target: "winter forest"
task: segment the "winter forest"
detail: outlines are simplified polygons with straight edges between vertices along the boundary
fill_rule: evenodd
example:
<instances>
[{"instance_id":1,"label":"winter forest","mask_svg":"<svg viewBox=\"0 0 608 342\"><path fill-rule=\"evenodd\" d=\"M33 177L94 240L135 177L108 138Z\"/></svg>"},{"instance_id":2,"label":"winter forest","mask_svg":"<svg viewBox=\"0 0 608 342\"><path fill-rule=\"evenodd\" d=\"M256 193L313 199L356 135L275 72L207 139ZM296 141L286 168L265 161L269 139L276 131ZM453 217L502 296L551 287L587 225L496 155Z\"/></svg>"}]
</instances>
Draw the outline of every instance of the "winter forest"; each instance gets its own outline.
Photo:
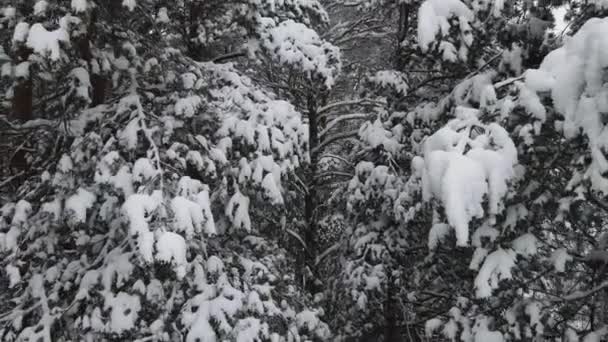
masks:
<instances>
[{"instance_id":1,"label":"winter forest","mask_svg":"<svg viewBox=\"0 0 608 342\"><path fill-rule=\"evenodd\" d=\"M608 342L608 0L0 0L0 341L45 342L89 341L280 342L499 342L515 341Z\"/></svg>"}]
</instances>

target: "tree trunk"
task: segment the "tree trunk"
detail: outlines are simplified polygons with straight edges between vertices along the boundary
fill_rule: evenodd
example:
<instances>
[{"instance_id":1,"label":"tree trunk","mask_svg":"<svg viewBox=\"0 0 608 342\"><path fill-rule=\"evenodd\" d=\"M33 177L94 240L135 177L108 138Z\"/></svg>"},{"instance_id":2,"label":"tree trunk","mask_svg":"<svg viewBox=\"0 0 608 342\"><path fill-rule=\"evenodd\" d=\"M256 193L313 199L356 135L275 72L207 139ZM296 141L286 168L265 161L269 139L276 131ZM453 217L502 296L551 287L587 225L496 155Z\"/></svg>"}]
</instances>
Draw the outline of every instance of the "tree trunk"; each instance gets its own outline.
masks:
<instances>
[{"instance_id":1,"label":"tree trunk","mask_svg":"<svg viewBox=\"0 0 608 342\"><path fill-rule=\"evenodd\" d=\"M14 94L12 106L12 118L24 122L28 121L33 119L33 83L30 76L26 79L17 81L14 87Z\"/></svg>"},{"instance_id":2,"label":"tree trunk","mask_svg":"<svg viewBox=\"0 0 608 342\"><path fill-rule=\"evenodd\" d=\"M28 78L24 80L18 80L14 86L14 93L12 105L12 119L17 120L23 123L33 119L33 83L29 75ZM27 170L27 164L26 155L24 150L18 150L13 153L8 162L11 169L16 170L16 172Z\"/></svg>"},{"instance_id":3,"label":"tree trunk","mask_svg":"<svg viewBox=\"0 0 608 342\"><path fill-rule=\"evenodd\" d=\"M399 6L398 31L397 34L397 45L395 51L395 66L396 70L401 71L405 68L405 60L403 54L402 42L405 40L409 27L409 22L410 8L409 4L405 3L401 3Z\"/></svg>"},{"instance_id":4,"label":"tree trunk","mask_svg":"<svg viewBox=\"0 0 608 342\"><path fill-rule=\"evenodd\" d=\"M108 82L108 79L102 75L98 74L92 74L91 77L92 94L91 101L91 108L101 104L105 103L105 93Z\"/></svg>"},{"instance_id":5,"label":"tree trunk","mask_svg":"<svg viewBox=\"0 0 608 342\"><path fill-rule=\"evenodd\" d=\"M315 259L316 237L316 228L317 191L318 155L318 151L315 151L319 144L319 130L317 108L316 98L311 94L307 100L309 127L309 142L310 158L308 190L305 199L305 218L306 224L304 238L307 248L305 252L304 267L309 267L314 276L315 273L314 266ZM310 279L306 284L307 289L312 293L315 293L314 279Z\"/></svg>"}]
</instances>

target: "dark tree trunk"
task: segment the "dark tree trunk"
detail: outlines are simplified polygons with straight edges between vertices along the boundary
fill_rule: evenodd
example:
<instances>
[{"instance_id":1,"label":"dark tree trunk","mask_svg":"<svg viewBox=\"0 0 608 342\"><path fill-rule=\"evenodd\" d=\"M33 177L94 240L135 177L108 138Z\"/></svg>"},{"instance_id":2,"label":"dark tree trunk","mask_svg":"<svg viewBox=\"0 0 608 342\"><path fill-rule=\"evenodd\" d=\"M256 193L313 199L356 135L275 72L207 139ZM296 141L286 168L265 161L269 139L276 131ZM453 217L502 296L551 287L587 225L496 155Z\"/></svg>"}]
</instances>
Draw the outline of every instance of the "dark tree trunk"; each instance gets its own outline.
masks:
<instances>
[{"instance_id":1,"label":"dark tree trunk","mask_svg":"<svg viewBox=\"0 0 608 342\"><path fill-rule=\"evenodd\" d=\"M14 94L12 106L12 119L17 120L23 123L33 119L33 83L30 77L26 79L17 81L14 87ZM24 150L18 150L13 152L9 162L10 167L17 172L26 170L28 166L26 158L26 154Z\"/></svg>"},{"instance_id":2,"label":"dark tree trunk","mask_svg":"<svg viewBox=\"0 0 608 342\"><path fill-rule=\"evenodd\" d=\"M318 203L317 198L318 179L317 181L318 165L318 151L315 150L319 145L319 126L317 110L317 100L314 95L310 95L307 100L307 104L309 125L309 139L310 163L308 173L310 181L308 183L308 190L305 199L305 221L306 225L305 229L304 238L307 248L304 257L304 263L303 267L309 267L311 272L315 274L314 266L316 254L316 245L317 225L316 226L317 207ZM314 283L314 279L310 279L306 281L306 289L312 293L316 292L316 287Z\"/></svg>"},{"instance_id":3,"label":"dark tree trunk","mask_svg":"<svg viewBox=\"0 0 608 342\"><path fill-rule=\"evenodd\" d=\"M108 83L108 79L102 75L98 74L92 74L91 77L92 94L91 103L91 107L93 107L104 103L105 99L105 94Z\"/></svg>"},{"instance_id":4,"label":"dark tree trunk","mask_svg":"<svg viewBox=\"0 0 608 342\"><path fill-rule=\"evenodd\" d=\"M12 118L24 122L28 121L33 119L33 83L30 76L26 79L17 81L14 87L14 94L12 106Z\"/></svg>"},{"instance_id":5,"label":"dark tree trunk","mask_svg":"<svg viewBox=\"0 0 608 342\"><path fill-rule=\"evenodd\" d=\"M402 43L405 39L407 35L409 27L410 5L406 3L399 4L398 32L397 33L397 45L395 51L395 67L398 71L402 71L405 67L405 61L403 52Z\"/></svg>"}]
</instances>

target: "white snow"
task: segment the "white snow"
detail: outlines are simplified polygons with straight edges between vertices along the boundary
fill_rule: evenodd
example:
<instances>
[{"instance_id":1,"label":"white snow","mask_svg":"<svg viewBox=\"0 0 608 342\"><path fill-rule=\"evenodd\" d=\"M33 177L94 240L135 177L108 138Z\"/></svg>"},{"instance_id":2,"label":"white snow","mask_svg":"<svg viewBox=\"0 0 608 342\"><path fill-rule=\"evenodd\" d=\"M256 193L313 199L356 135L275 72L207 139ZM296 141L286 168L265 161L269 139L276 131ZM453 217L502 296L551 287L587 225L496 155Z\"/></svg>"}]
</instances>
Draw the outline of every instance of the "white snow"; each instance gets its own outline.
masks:
<instances>
[{"instance_id":1,"label":"white snow","mask_svg":"<svg viewBox=\"0 0 608 342\"><path fill-rule=\"evenodd\" d=\"M95 182L99 184L111 184L117 189L122 190L125 196L131 195L134 191L132 181L132 176L127 165L120 167L114 176L111 170L115 170L121 162L121 158L117 151L112 151L101 158L97 165L97 169L94 176Z\"/></svg>"},{"instance_id":2,"label":"white snow","mask_svg":"<svg viewBox=\"0 0 608 342\"><path fill-rule=\"evenodd\" d=\"M482 315L477 317L476 320L474 327L473 325L474 342L504 342L504 337L500 332L496 331L490 331L488 327L488 318Z\"/></svg>"},{"instance_id":3,"label":"white snow","mask_svg":"<svg viewBox=\"0 0 608 342\"><path fill-rule=\"evenodd\" d=\"M10 289L17 285L21 280L21 277L19 269L11 264L6 264L8 265L4 268L8 276L9 280L9 284L8 288Z\"/></svg>"},{"instance_id":4,"label":"white snow","mask_svg":"<svg viewBox=\"0 0 608 342\"><path fill-rule=\"evenodd\" d=\"M218 274L224 271L224 264L221 259L216 256L212 256L207 260L206 265L207 271L212 274Z\"/></svg>"},{"instance_id":5,"label":"white snow","mask_svg":"<svg viewBox=\"0 0 608 342\"><path fill-rule=\"evenodd\" d=\"M75 86L75 90L76 96L80 97L90 103L89 89L91 88L90 77L88 72L85 68L81 67L77 67L70 72L70 76L74 77Z\"/></svg>"},{"instance_id":6,"label":"white snow","mask_svg":"<svg viewBox=\"0 0 608 342\"><path fill-rule=\"evenodd\" d=\"M276 182L275 183L275 178L272 173L268 173L264 178L262 182L262 186L265 190L266 195L268 196L272 204L282 204L283 200L280 189Z\"/></svg>"},{"instance_id":7,"label":"white snow","mask_svg":"<svg viewBox=\"0 0 608 342\"><path fill-rule=\"evenodd\" d=\"M358 134L361 140L366 143L369 147L374 148L382 145L385 150L394 155L398 155L404 145L399 144L393 133L385 128L380 120L376 119L373 123L368 121L361 125Z\"/></svg>"},{"instance_id":8,"label":"white snow","mask_svg":"<svg viewBox=\"0 0 608 342\"><path fill-rule=\"evenodd\" d=\"M6 18L10 19L15 17L16 15L16 8L11 6L8 6L3 8L3 16Z\"/></svg>"},{"instance_id":9,"label":"white snow","mask_svg":"<svg viewBox=\"0 0 608 342\"><path fill-rule=\"evenodd\" d=\"M185 276L187 263L186 256L186 243L184 239L181 235L171 232L163 232L157 240L156 245L157 253L155 257L159 260L171 263L174 267L177 277L181 280Z\"/></svg>"},{"instance_id":10,"label":"white snow","mask_svg":"<svg viewBox=\"0 0 608 342\"><path fill-rule=\"evenodd\" d=\"M252 317L247 317L238 321L235 327L236 342L254 342L259 341L259 334L263 332L263 327L259 319Z\"/></svg>"},{"instance_id":11,"label":"white snow","mask_svg":"<svg viewBox=\"0 0 608 342\"><path fill-rule=\"evenodd\" d=\"M135 163L133 167L132 173L132 177L133 181L142 183L152 179L160 172L153 166L151 161L147 158L139 158Z\"/></svg>"},{"instance_id":12,"label":"white snow","mask_svg":"<svg viewBox=\"0 0 608 342\"><path fill-rule=\"evenodd\" d=\"M504 250L501 247L487 256L475 280L476 294L478 298L486 298L491 296L493 289L497 288L500 280L509 279L511 278L511 269L515 264L515 253L511 250Z\"/></svg>"},{"instance_id":13,"label":"white snow","mask_svg":"<svg viewBox=\"0 0 608 342\"><path fill-rule=\"evenodd\" d=\"M608 130L604 129L600 113L608 112L608 103L605 99L608 92L603 85L604 81L602 77L605 69L608 65L608 38L605 33L608 28L608 18L592 18L586 22L578 32L567 40L562 47L553 51L546 56L536 74L534 83L544 83L546 89L550 85L551 94L556 111L564 116L563 131L566 138L572 138L579 134L579 128L587 136L592 156L592 163L588 167L583 177L589 180L593 189L601 192L608 193L608 182L600 175L608 170L608 162L603 154L598 150L608 147Z\"/></svg>"},{"instance_id":14,"label":"white snow","mask_svg":"<svg viewBox=\"0 0 608 342\"><path fill-rule=\"evenodd\" d=\"M68 198L65 203L65 208L68 212L71 210L75 218L76 222L85 222L87 215L87 210L92 207L96 200L96 196L92 193L82 188L79 188L76 193Z\"/></svg>"},{"instance_id":15,"label":"white snow","mask_svg":"<svg viewBox=\"0 0 608 342\"><path fill-rule=\"evenodd\" d=\"M541 319L541 303L534 301L525 306L525 312L530 319L529 323L532 328L533 326L536 333L536 336L541 336L544 330L544 326L541 322L540 317Z\"/></svg>"},{"instance_id":16,"label":"white snow","mask_svg":"<svg viewBox=\"0 0 608 342\"><path fill-rule=\"evenodd\" d=\"M448 224L442 223L434 223L429 233L428 242L428 246L429 250L433 250L436 248L440 241L443 241L445 237L449 234L450 228Z\"/></svg>"},{"instance_id":17,"label":"white snow","mask_svg":"<svg viewBox=\"0 0 608 342\"><path fill-rule=\"evenodd\" d=\"M520 82L516 82L516 84L519 88L519 104L524 107L527 113L531 114L534 117L542 122L546 120L547 113L545 107L540 100L539 96L533 91ZM536 83L534 86L540 87ZM535 80L539 83L539 80Z\"/></svg>"},{"instance_id":18,"label":"white snow","mask_svg":"<svg viewBox=\"0 0 608 342\"><path fill-rule=\"evenodd\" d=\"M505 129L494 122L486 126L480 123L477 117L479 111L457 106L455 113L456 118L427 138L423 144L423 158L413 158L414 172L421 176L423 199L428 202L433 197L440 200L450 225L455 228L458 246L467 246L469 236L469 222L474 218L481 218L484 214L482 203L487 194L489 205L490 223L494 223L494 217L504 210L503 200L508 190L508 182L515 176L514 167L517 162L517 150ZM485 127L485 133L469 139L472 125ZM463 155L467 145L471 147L470 151Z\"/></svg>"},{"instance_id":19,"label":"white snow","mask_svg":"<svg viewBox=\"0 0 608 342\"><path fill-rule=\"evenodd\" d=\"M141 309L140 298L136 295L132 296L124 292L120 292L115 296L110 294L106 296L104 306L106 310L111 309L109 324L109 329L111 332L120 333L135 328L135 324L137 320L138 314Z\"/></svg>"},{"instance_id":20,"label":"white snow","mask_svg":"<svg viewBox=\"0 0 608 342\"><path fill-rule=\"evenodd\" d=\"M579 342L579 338L576 332L571 328L567 328L564 334L565 339L564 342Z\"/></svg>"},{"instance_id":21,"label":"white snow","mask_svg":"<svg viewBox=\"0 0 608 342\"><path fill-rule=\"evenodd\" d=\"M459 328L457 323L454 319L450 319L444 326L444 328L442 332L444 336L448 339L452 341L455 341L457 333Z\"/></svg>"},{"instance_id":22,"label":"white snow","mask_svg":"<svg viewBox=\"0 0 608 342\"><path fill-rule=\"evenodd\" d=\"M473 234L471 239L472 241L472 245L476 247L482 247L482 239L487 239L491 242L495 241L498 236L499 236L500 232L496 228L489 226L488 221L479 227Z\"/></svg>"},{"instance_id":23,"label":"white snow","mask_svg":"<svg viewBox=\"0 0 608 342\"><path fill-rule=\"evenodd\" d=\"M119 288L127 281L128 281L133 273L134 267L133 263L131 263L130 258L131 254L121 253L117 250L114 250L109 253L107 266L102 272L102 281L104 290L109 292L114 284Z\"/></svg>"},{"instance_id":24,"label":"white snow","mask_svg":"<svg viewBox=\"0 0 608 342\"><path fill-rule=\"evenodd\" d=\"M57 165L57 168L60 172L65 173L71 172L73 168L73 164L72 160L69 155L65 154L63 154L59 161Z\"/></svg>"},{"instance_id":25,"label":"white snow","mask_svg":"<svg viewBox=\"0 0 608 342\"><path fill-rule=\"evenodd\" d=\"M434 319L430 319L425 322L425 333L428 338L432 337L434 332L438 330L443 324L441 320L437 318L432 318Z\"/></svg>"},{"instance_id":26,"label":"white snow","mask_svg":"<svg viewBox=\"0 0 608 342\"><path fill-rule=\"evenodd\" d=\"M88 0L71 0L71 8L77 13L82 12L86 12L88 6L87 1Z\"/></svg>"},{"instance_id":27,"label":"white snow","mask_svg":"<svg viewBox=\"0 0 608 342\"><path fill-rule=\"evenodd\" d=\"M452 43L445 41L441 41L439 45L439 51L442 52L442 59L445 61L453 62L454 63L458 61L458 52L456 48Z\"/></svg>"},{"instance_id":28,"label":"white snow","mask_svg":"<svg viewBox=\"0 0 608 342\"><path fill-rule=\"evenodd\" d=\"M48 7L48 2L44 0L40 0L36 2L33 8L34 10L34 15L43 15L46 11Z\"/></svg>"},{"instance_id":29,"label":"white snow","mask_svg":"<svg viewBox=\"0 0 608 342\"><path fill-rule=\"evenodd\" d=\"M521 255L525 257L534 256L537 252L537 239L532 233L528 233L519 237L512 241L512 247L514 251Z\"/></svg>"},{"instance_id":30,"label":"white snow","mask_svg":"<svg viewBox=\"0 0 608 342\"><path fill-rule=\"evenodd\" d=\"M602 338L607 335L608 335L608 326L604 326L604 327L592 332L588 334L584 337L583 342L601 342Z\"/></svg>"},{"instance_id":31,"label":"white snow","mask_svg":"<svg viewBox=\"0 0 608 342\"><path fill-rule=\"evenodd\" d=\"M30 203L24 200L21 200L16 204L13 217L11 223L11 225L21 225L26 223L28 218L28 217L32 211L32 207Z\"/></svg>"},{"instance_id":32,"label":"white snow","mask_svg":"<svg viewBox=\"0 0 608 342\"><path fill-rule=\"evenodd\" d=\"M138 143L138 132L141 130L139 118L135 118L130 121L118 135L120 139L121 143L131 150L136 148Z\"/></svg>"},{"instance_id":33,"label":"white snow","mask_svg":"<svg viewBox=\"0 0 608 342\"><path fill-rule=\"evenodd\" d=\"M189 239L194 236L194 232L200 232L205 221L205 218L202 207L197 203L179 195L171 201L171 208L175 216L175 228L179 231L184 231L186 235Z\"/></svg>"},{"instance_id":34,"label":"white snow","mask_svg":"<svg viewBox=\"0 0 608 342\"><path fill-rule=\"evenodd\" d=\"M393 70L382 70L377 72L372 76L367 79L372 82L378 84L382 87L389 87L395 90L403 96L407 95L408 87L405 75L400 72Z\"/></svg>"},{"instance_id":35,"label":"white snow","mask_svg":"<svg viewBox=\"0 0 608 342\"><path fill-rule=\"evenodd\" d=\"M43 212L49 213L53 218L53 220L59 220L61 216L61 202L58 196L55 200L48 202L43 203L41 206L40 211Z\"/></svg>"},{"instance_id":36,"label":"white snow","mask_svg":"<svg viewBox=\"0 0 608 342\"><path fill-rule=\"evenodd\" d=\"M162 195L160 191L155 191L152 195L138 194L134 194L129 196L123 205L122 208L129 220L130 228L130 233L133 235L137 235L138 248L145 261L150 262L153 260L153 254L154 234L150 231L147 216L153 212L160 204L162 200Z\"/></svg>"},{"instance_id":37,"label":"white snow","mask_svg":"<svg viewBox=\"0 0 608 342\"><path fill-rule=\"evenodd\" d=\"M500 332L496 331L478 331L475 335L475 337L474 342L503 342L504 340L503 336Z\"/></svg>"},{"instance_id":38,"label":"white snow","mask_svg":"<svg viewBox=\"0 0 608 342\"><path fill-rule=\"evenodd\" d=\"M481 217L483 213L482 203L483 197L487 192L487 186L483 166L474 160L455 152L434 151L429 154L427 162L427 175L426 180L434 190L433 195L441 200L444 206L446 215L450 224L456 230L457 246L467 246L469 238L469 221L474 217Z\"/></svg>"},{"instance_id":39,"label":"white snow","mask_svg":"<svg viewBox=\"0 0 608 342\"><path fill-rule=\"evenodd\" d=\"M452 17L457 17L460 21L465 23L473 19L473 13L464 3L459 0L427 0L423 2L418 11L418 43L422 51L426 52L439 33L443 36L447 35L450 28L448 20Z\"/></svg>"},{"instance_id":40,"label":"white snow","mask_svg":"<svg viewBox=\"0 0 608 342\"><path fill-rule=\"evenodd\" d=\"M189 72L181 75L182 85L183 89L184 89L188 90L193 88L197 79L197 76L193 73Z\"/></svg>"},{"instance_id":41,"label":"white snow","mask_svg":"<svg viewBox=\"0 0 608 342\"><path fill-rule=\"evenodd\" d=\"M89 298L89 292L97 283L98 285L101 275L98 270L89 270L81 278L78 292L75 298L79 300L86 298Z\"/></svg>"},{"instance_id":42,"label":"white snow","mask_svg":"<svg viewBox=\"0 0 608 342\"><path fill-rule=\"evenodd\" d=\"M480 162L483 166L485 174L485 177L488 181L489 207L489 213L493 215L499 214L502 210L501 205L502 200L508 190L507 183L514 175L513 167L514 161L503 153L495 151L478 148L475 148L467 153L467 157Z\"/></svg>"},{"instance_id":43,"label":"white snow","mask_svg":"<svg viewBox=\"0 0 608 342\"><path fill-rule=\"evenodd\" d=\"M276 25L273 21L269 21L265 24L271 26L263 31L260 43L275 56L277 61L282 64L289 65L295 65L310 76L319 75L324 79L324 83L327 88L331 88L335 81L334 79L337 75L340 68L340 52L338 48L329 43L324 41L318 36L317 32L309 28L305 25L289 19Z\"/></svg>"},{"instance_id":44,"label":"white snow","mask_svg":"<svg viewBox=\"0 0 608 342\"><path fill-rule=\"evenodd\" d=\"M128 11L133 11L136 6L136 0L123 0L122 2L122 6L126 7L130 10Z\"/></svg>"},{"instance_id":45,"label":"white snow","mask_svg":"<svg viewBox=\"0 0 608 342\"><path fill-rule=\"evenodd\" d=\"M559 248L561 249L556 249L551 255L550 260L553 264L556 271L559 272L565 272L565 267L567 262L573 260L572 256L568 254L567 250L564 248Z\"/></svg>"},{"instance_id":46,"label":"white snow","mask_svg":"<svg viewBox=\"0 0 608 342\"><path fill-rule=\"evenodd\" d=\"M175 104L175 112L177 116L193 117L202 104L202 100L198 95L194 95L184 98L180 98Z\"/></svg>"},{"instance_id":47,"label":"white snow","mask_svg":"<svg viewBox=\"0 0 608 342\"><path fill-rule=\"evenodd\" d=\"M166 7L161 7L158 12L157 14L156 21L162 23L170 23L170 20L168 16L167 9Z\"/></svg>"},{"instance_id":48,"label":"white snow","mask_svg":"<svg viewBox=\"0 0 608 342\"><path fill-rule=\"evenodd\" d=\"M15 27L13 37L12 39L13 43L18 42L25 42L26 39L28 35L30 27L28 23L24 22L19 22Z\"/></svg>"},{"instance_id":49,"label":"white snow","mask_svg":"<svg viewBox=\"0 0 608 342\"><path fill-rule=\"evenodd\" d=\"M551 91L555 85L555 80L553 76L548 72L544 70L533 69L529 69L524 73L525 79L525 86L529 89L536 92L542 92Z\"/></svg>"},{"instance_id":50,"label":"white snow","mask_svg":"<svg viewBox=\"0 0 608 342\"><path fill-rule=\"evenodd\" d=\"M31 48L37 53L45 56L48 54L51 59L55 61L60 58L60 42L69 43L69 34L64 28L60 27L53 31L47 31L42 24L38 23L31 26L27 40L26 45Z\"/></svg>"},{"instance_id":51,"label":"white snow","mask_svg":"<svg viewBox=\"0 0 608 342\"><path fill-rule=\"evenodd\" d=\"M13 70L12 64L9 62L7 62L2 64L2 68L0 73L0 77L8 77L12 76Z\"/></svg>"},{"instance_id":52,"label":"white snow","mask_svg":"<svg viewBox=\"0 0 608 342\"><path fill-rule=\"evenodd\" d=\"M231 198L228 203L226 207L225 213L232 223L236 228L244 228L248 233L251 229L251 223L249 215L249 198L241 193L237 191Z\"/></svg>"},{"instance_id":53,"label":"white snow","mask_svg":"<svg viewBox=\"0 0 608 342\"><path fill-rule=\"evenodd\" d=\"M481 247L477 247L474 252L473 257L472 255L471 261L469 265L469 269L474 270L479 270L479 268L481 264L484 260L488 254L490 252L486 249Z\"/></svg>"}]
</instances>

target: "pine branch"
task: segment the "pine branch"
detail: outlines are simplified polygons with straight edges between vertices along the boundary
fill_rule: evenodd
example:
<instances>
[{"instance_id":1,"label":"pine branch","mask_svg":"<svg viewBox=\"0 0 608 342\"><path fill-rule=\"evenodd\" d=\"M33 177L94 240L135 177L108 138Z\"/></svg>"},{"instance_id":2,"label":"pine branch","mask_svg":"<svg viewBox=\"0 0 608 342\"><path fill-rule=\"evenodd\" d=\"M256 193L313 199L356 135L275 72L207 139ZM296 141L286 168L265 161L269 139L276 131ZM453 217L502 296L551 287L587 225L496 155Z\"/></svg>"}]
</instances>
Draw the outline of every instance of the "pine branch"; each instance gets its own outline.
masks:
<instances>
[{"instance_id":1,"label":"pine branch","mask_svg":"<svg viewBox=\"0 0 608 342\"><path fill-rule=\"evenodd\" d=\"M337 141L350 138L355 137L358 135L358 130L355 130L351 131L335 135L328 139L323 141L316 147L310 152L314 153L312 154L317 153L325 148L329 145Z\"/></svg>"}]
</instances>

